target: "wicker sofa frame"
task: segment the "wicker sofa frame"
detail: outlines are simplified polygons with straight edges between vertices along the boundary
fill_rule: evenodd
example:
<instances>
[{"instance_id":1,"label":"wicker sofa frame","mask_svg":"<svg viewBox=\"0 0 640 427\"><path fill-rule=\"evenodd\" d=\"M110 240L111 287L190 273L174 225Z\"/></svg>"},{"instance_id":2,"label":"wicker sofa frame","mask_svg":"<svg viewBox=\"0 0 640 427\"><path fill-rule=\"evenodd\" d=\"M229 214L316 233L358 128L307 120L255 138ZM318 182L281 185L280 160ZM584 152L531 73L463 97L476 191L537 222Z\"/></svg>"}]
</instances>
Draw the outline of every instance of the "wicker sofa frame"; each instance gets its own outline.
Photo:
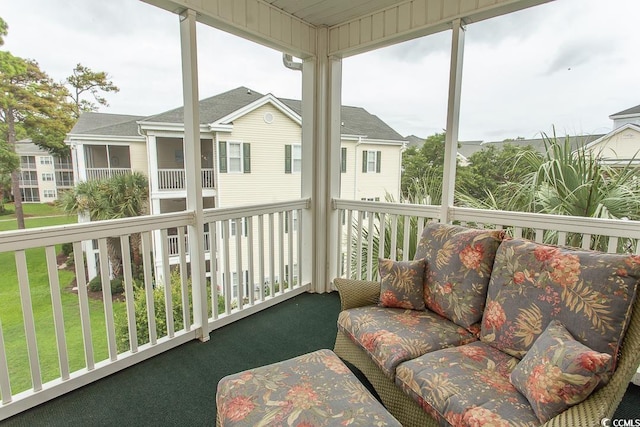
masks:
<instances>
[{"instance_id":1,"label":"wicker sofa frame","mask_svg":"<svg viewBox=\"0 0 640 427\"><path fill-rule=\"evenodd\" d=\"M607 385L603 387L581 403L572 407L545 423L544 427L567 426L600 426L602 419L612 417L640 363L640 298L635 299L629 325L623 340L616 370ZM389 412L400 421L403 426L432 427L438 426L437 422L409 396L402 391L372 360L363 349L342 332L338 330L334 351L339 356L359 369L371 383ZM342 310L377 304L380 293L380 284L376 282L336 278L333 283L340 296Z\"/></svg>"}]
</instances>

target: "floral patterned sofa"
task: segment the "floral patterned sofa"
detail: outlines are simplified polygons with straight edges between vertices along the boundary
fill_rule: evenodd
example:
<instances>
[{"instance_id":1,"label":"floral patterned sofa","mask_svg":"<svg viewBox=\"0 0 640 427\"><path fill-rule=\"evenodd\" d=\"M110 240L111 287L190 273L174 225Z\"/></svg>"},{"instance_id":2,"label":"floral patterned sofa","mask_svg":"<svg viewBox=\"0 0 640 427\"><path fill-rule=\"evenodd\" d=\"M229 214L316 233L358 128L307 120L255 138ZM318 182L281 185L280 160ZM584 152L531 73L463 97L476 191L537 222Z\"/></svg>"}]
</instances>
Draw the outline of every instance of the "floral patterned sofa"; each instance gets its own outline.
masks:
<instances>
[{"instance_id":1,"label":"floral patterned sofa","mask_svg":"<svg viewBox=\"0 0 640 427\"><path fill-rule=\"evenodd\" d=\"M612 416L640 362L640 303L635 301L640 275L640 256L604 253L544 245L525 240L507 238L502 231L472 229L453 225L431 224L424 229L413 261L401 262L379 259L380 282L336 279L334 283L340 294L343 310L339 316L335 353L361 370L373 385L387 408L404 426L477 426L600 425L601 419Z\"/></svg>"}]
</instances>

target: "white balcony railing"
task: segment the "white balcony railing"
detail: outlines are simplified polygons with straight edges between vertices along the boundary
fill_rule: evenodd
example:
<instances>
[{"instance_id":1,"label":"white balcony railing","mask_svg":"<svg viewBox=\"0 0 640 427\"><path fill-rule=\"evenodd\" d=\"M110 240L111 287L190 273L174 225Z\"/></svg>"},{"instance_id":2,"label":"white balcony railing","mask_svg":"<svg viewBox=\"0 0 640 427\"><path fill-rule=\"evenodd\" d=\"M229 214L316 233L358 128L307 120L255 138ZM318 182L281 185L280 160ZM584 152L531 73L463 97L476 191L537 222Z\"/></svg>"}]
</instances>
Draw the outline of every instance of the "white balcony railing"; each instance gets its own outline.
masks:
<instances>
[{"instance_id":1,"label":"white balcony railing","mask_svg":"<svg viewBox=\"0 0 640 427\"><path fill-rule=\"evenodd\" d=\"M0 233L0 254L10 253L15 261L5 266L6 274L15 271L16 278L3 293L3 310L13 303L14 311L23 315L2 317L0 328L0 420L163 352L222 326L310 289L310 283L300 283L303 259L313 259L313 248L302 246L301 224L302 214L310 205L309 199L288 202L226 209L209 209L200 213L208 230L203 245L208 255L206 283L198 283L187 257L188 249L185 229L195 225L195 212L186 212ZM374 267L374 253L366 248L385 247L382 256L409 260L412 248L427 222L438 220L440 207L341 200L334 200L333 205L338 214L336 245L332 250L338 267L332 276L371 278ZM450 212L454 222L480 227L505 229L511 235L573 246L639 253L640 229L638 222L452 208ZM97 258L103 290L102 298L93 300L87 290L83 241L91 248L91 240L97 240ZM110 291L108 248L121 248L124 290L124 301L111 300ZM55 249L65 243L73 243L74 272L59 272ZM192 295L207 295L206 313L200 311ZM70 274L76 276L77 294L65 289ZM154 237L174 244L160 245L162 252L153 254ZM129 255L135 246L141 249L139 257ZM177 237L169 239L168 229L177 229ZM205 325L195 323L196 318L207 319ZM173 313L182 313L182 319L175 318ZM45 283L37 283L43 274ZM195 255L192 245L189 256ZM170 279L172 286L163 286ZM173 310L180 303L182 310Z\"/></svg>"},{"instance_id":2,"label":"white balcony railing","mask_svg":"<svg viewBox=\"0 0 640 427\"><path fill-rule=\"evenodd\" d=\"M8 274L16 274L3 291L2 308L22 315L2 317L0 324L0 421L46 401L196 338L222 326L307 291L311 284L300 283L301 267L302 253L301 235L292 221L311 205L307 199L296 201L230 209L209 209L202 213L208 231L203 245L209 256L205 283L199 283L187 259L187 242L185 230L196 224L194 211L6 232L0 233L0 254L16 261L3 266ZM109 273L112 268L109 255L115 247L123 255L121 264L124 301L112 300ZM86 260L95 260L99 267L103 297L96 299L87 291ZM72 243L73 271L59 270L56 257L59 244ZM156 237L168 242L168 229L177 229L176 250L164 248L160 253L152 254ZM206 312L201 312L193 295L206 295ZM92 253L94 239L97 243L96 256L83 256L83 244ZM77 290L72 292L66 285L74 275ZM179 259L173 266L169 262L169 252ZM207 319L204 325L194 322L199 318ZM169 279L172 286L163 286Z\"/></svg>"},{"instance_id":3,"label":"white balcony railing","mask_svg":"<svg viewBox=\"0 0 640 427\"><path fill-rule=\"evenodd\" d=\"M183 190L186 188L185 183L185 169L158 169L158 189L163 190ZM214 174L213 169L202 169L201 173L202 177L202 189L210 189L214 188Z\"/></svg>"},{"instance_id":4,"label":"white balcony railing","mask_svg":"<svg viewBox=\"0 0 640 427\"><path fill-rule=\"evenodd\" d=\"M440 206L431 206L343 200L335 200L334 205L339 214L339 232L338 245L335 251L337 258L337 269L335 276L370 280L375 276L378 248L386 248L379 256L401 260L411 259L412 253L425 225L429 222L437 221L441 213ZM513 237L523 237L540 242L604 251L612 253L624 252L640 254L640 221L614 220L487 210L454 207L449 210L452 222L475 227L503 229Z\"/></svg>"},{"instance_id":5,"label":"white balcony railing","mask_svg":"<svg viewBox=\"0 0 640 427\"><path fill-rule=\"evenodd\" d=\"M124 175L132 173L131 168L86 168L86 180L96 180L107 179L117 175Z\"/></svg>"}]
</instances>

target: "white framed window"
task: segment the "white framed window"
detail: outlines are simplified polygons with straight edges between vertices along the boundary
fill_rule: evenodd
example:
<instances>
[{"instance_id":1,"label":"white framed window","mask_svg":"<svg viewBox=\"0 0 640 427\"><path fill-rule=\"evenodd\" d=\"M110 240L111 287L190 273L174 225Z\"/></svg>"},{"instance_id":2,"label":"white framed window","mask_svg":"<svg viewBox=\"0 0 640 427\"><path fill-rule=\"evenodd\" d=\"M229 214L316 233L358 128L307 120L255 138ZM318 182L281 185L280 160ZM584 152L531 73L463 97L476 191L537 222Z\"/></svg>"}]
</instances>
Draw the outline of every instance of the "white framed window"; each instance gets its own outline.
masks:
<instances>
[{"instance_id":1,"label":"white framed window","mask_svg":"<svg viewBox=\"0 0 640 427\"><path fill-rule=\"evenodd\" d=\"M237 141L219 141L219 155L219 171L222 173L251 173L251 144Z\"/></svg>"},{"instance_id":2,"label":"white framed window","mask_svg":"<svg viewBox=\"0 0 640 427\"><path fill-rule=\"evenodd\" d=\"M298 173L301 171L302 155L301 144L293 144L292 147L292 173Z\"/></svg>"},{"instance_id":3,"label":"white framed window","mask_svg":"<svg viewBox=\"0 0 640 427\"><path fill-rule=\"evenodd\" d=\"M56 198L56 190L50 189L46 189L44 190L43 191L43 197L46 198Z\"/></svg>"},{"instance_id":4,"label":"white framed window","mask_svg":"<svg viewBox=\"0 0 640 427\"><path fill-rule=\"evenodd\" d=\"M54 174L52 173L42 173L42 181L54 181Z\"/></svg>"},{"instance_id":5,"label":"white framed window","mask_svg":"<svg viewBox=\"0 0 640 427\"><path fill-rule=\"evenodd\" d=\"M381 151L368 151L363 151L363 156L362 173L381 173Z\"/></svg>"},{"instance_id":6,"label":"white framed window","mask_svg":"<svg viewBox=\"0 0 640 427\"><path fill-rule=\"evenodd\" d=\"M285 147L285 174L296 173L300 173L302 165L302 148L301 144L286 144Z\"/></svg>"},{"instance_id":7,"label":"white framed window","mask_svg":"<svg viewBox=\"0 0 640 427\"><path fill-rule=\"evenodd\" d=\"M43 165L48 165L53 164L53 158L50 156L41 156L40 159L40 164Z\"/></svg>"},{"instance_id":8,"label":"white framed window","mask_svg":"<svg viewBox=\"0 0 640 427\"><path fill-rule=\"evenodd\" d=\"M242 173L242 150L241 143L237 142L228 142L227 156L228 166L228 172L233 173Z\"/></svg>"}]
</instances>

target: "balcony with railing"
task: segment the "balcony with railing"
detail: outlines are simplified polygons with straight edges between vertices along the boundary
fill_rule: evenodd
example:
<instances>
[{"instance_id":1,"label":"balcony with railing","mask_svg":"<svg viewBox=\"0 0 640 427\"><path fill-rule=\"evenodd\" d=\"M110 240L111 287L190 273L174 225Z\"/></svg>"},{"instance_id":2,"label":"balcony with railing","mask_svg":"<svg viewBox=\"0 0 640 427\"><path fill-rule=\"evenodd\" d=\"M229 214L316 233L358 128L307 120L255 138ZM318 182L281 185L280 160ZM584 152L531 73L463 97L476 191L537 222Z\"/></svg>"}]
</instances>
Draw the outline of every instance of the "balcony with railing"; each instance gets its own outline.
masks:
<instances>
[{"instance_id":1,"label":"balcony with railing","mask_svg":"<svg viewBox=\"0 0 640 427\"><path fill-rule=\"evenodd\" d=\"M185 170L180 168L181 169L158 169L158 190L186 190L185 181ZM201 181L203 189L211 189L215 188L214 183L214 170L211 168L202 168L201 173Z\"/></svg>"},{"instance_id":2,"label":"balcony with railing","mask_svg":"<svg viewBox=\"0 0 640 427\"><path fill-rule=\"evenodd\" d=\"M132 168L86 168L86 176L87 180L99 180L106 179L110 178L114 176L132 174Z\"/></svg>"},{"instance_id":3,"label":"balcony with railing","mask_svg":"<svg viewBox=\"0 0 640 427\"><path fill-rule=\"evenodd\" d=\"M224 375L333 345L339 301L329 285L335 277L374 279L377 255L407 261L425 224L431 221L451 222L482 228L502 229L512 236L587 249L640 254L640 222L472 209L454 206L455 168L465 23L488 19L548 1L542 0L363 2L355 9L346 2L331 1L330 20L316 19L311 23L268 2L246 1L246 7L231 7L231 2L189 2L184 0L145 0L180 15L184 99L184 142L168 153L195 174L185 174L183 169L167 170L163 182L166 190L186 190L184 212L0 233L0 255L5 257L2 274L13 284L0 295L1 318L0 329L0 419L10 425L131 424L181 425L214 424L216 382ZM341 58L440 31L452 30L451 62L447 116L447 133L442 206L432 206L340 200ZM313 154L301 158L301 200L261 205L201 210L202 190L214 184L195 149L201 128L193 112L198 110L196 20L305 59L303 64L288 64L302 72L302 151ZM88 180L131 172L129 168L87 168ZM88 291L86 264L98 263L101 291ZM72 245L71 257L63 264L58 263L59 247ZM98 253L85 259L83 250L96 240ZM626 397L637 407L638 393ZM231 123L220 123L222 131L230 131ZM111 280L110 272L117 272L122 280ZM197 10L187 10L191 3L198 3Z\"/></svg>"},{"instance_id":4,"label":"balcony with railing","mask_svg":"<svg viewBox=\"0 0 640 427\"><path fill-rule=\"evenodd\" d=\"M109 379L110 387L120 388L130 407L140 407L138 394L124 392L132 380L138 388L155 377L159 361L145 361L161 353L179 371L181 353L191 354L190 373L209 369L198 365L207 353L212 365L227 351L225 338L245 349L267 345L279 348L266 355L253 354L246 366L226 366L212 374L216 379L229 373L321 347L331 347L338 307L335 295L305 297L324 320L304 327L312 313L296 311L295 315L269 323L268 344L254 341L259 318L243 320L251 335L229 335L219 328L269 308L263 316L278 318L281 308L272 306L311 290L311 284L302 279L306 261L314 256L313 248L303 245L303 222L294 227L293 216L302 219L310 207L308 199L288 202L229 209L209 209L202 213L208 232L195 234L194 214L186 212L0 233L0 253L7 253L15 260L6 273L15 275L15 286L3 295L2 306L5 311L12 304L22 318L5 318L0 327L0 418L6 418L133 365L142 365L134 371L125 371ZM343 200L334 200L335 228L332 277L374 278L376 253L368 248L385 248L383 256L410 260L417 237L428 222L438 220L441 207ZM640 224L632 221L593 219L457 208L450 209L455 222L477 227L505 229L512 236L526 236L533 240L615 252L640 253ZM102 295L87 291L82 242L94 240L98 242ZM103 383L17 416L9 421L33 420L84 400L80 395L101 396ZM111 298L110 252L114 246L123 254L121 265L124 292L117 298ZM62 243L72 243L73 269L59 267L56 256ZM299 341L290 348L282 322L300 327L295 331ZM206 419L213 419L214 380L203 399L208 402ZM153 240L158 235L172 242L159 254L152 254ZM211 334L212 342L183 345L200 337L205 342ZM162 269L154 269L153 256L162 260ZM322 341L312 340L315 331L324 331ZM198 243L189 251L187 233ZM75 275L75 291L66 285ZM211 261L198 267L207 252ZM178 262L170 267L169 256L178 257ZM178 230L176 237L167 235L169 228ZM39 278L38 263L47 279ZM246 233L232 231L241 229L246 221ZM70 416L66 409L56 417ZM207 276L197 278L199 269ZM78 412L78 421L86 416Z\"/></svg>"}]
</instances>

